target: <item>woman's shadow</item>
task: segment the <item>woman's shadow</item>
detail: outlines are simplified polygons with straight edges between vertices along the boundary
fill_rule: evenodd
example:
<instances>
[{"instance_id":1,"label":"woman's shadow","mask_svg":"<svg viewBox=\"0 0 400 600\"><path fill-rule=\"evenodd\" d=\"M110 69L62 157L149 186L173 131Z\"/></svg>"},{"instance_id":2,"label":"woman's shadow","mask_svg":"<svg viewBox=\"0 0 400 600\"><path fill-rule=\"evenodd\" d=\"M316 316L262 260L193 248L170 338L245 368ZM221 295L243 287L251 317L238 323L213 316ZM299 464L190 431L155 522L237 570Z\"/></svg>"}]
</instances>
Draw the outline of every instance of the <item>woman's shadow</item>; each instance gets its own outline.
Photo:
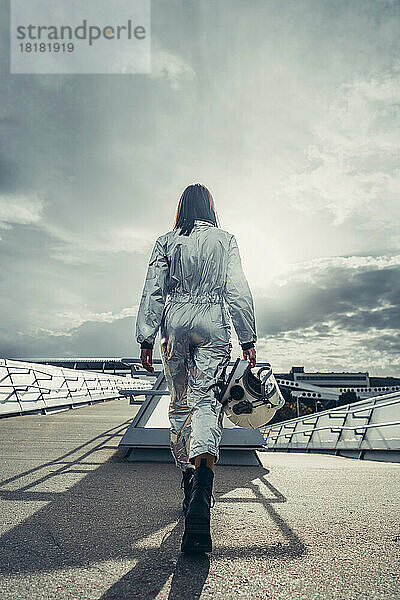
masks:
<instances>
[{"instance_id":1,"label":"woman's shadow","mask_svg":"<svg viewBox=\"0 0 400 600\"><path fill-rule=\"evenodd\" d=\"M262 467L222 467L218 474L218 488L224 488L219 498L216 492L217 501L229 503L238 501L234 498L224 497L228 491L248 485L256 496L250 502L259 502L266 510L268 514L278 527L286 542L267 546L250 546L246 544L242 547L225 546L214 548L212 555L187 555L180 552L180 547L184 526L184 517L182 512L178 522L164 537L159 547L147 550L135 567L103 594L99 600L127 600L133 598L140 600L154 598L170 583L168 600L197 600L201 595L210 570L210 558L226 557L235 558L254 556L269 558L295 558L305 552L305 547L299 538L275 510L273 504L286 502L286 498L265 479L269 471ZM271 492L271 498L266 498L260 490L260 483ZM248 502L248 499L244 498L239 501Z\"/></svg>"},{"instance_id":2,"label":"woman's shadow","mask_svg":"<svg viewBox=\"0 0 400 600\"><path fill-rule=\"evenodd\" d=\"M164 539L159 548L148 550L143 557L130 572L123 577L101 596L101 600L126 600L130 599L143 600L156 597L172 577L168 598L172 600L196 600L201 596L203 588L208 576L210 567L210 558L205 554L191 557L178 552L180 545L183 529L184 518L183 514L173 529Z\"/></svg>"},{"instance_id":3,"label":"woman's shadow","mask_svg":"<svg viewBox=\"0 0 400 600\"><path fill-rule=\"evenodd\" d=\"M135 561L135 566L100 596L99 600L124 600L153 598L170 585L169 599L196 600L200 596L210 570L210 559L206 556L192 557L181 554L180 547L184 524L181 506L183 492L179 489L180 475L174 464L129 463L113 448L127 425L122 424L106 431L62 455L5 479L0 486L0 499L8 501L12 510L19 511L24 505L38 507L1 535L0 573L5 576L56 572L62 587L81 593L87 586L79 571L88 565L99 571L99 579L94 588L101 588L102 571L108 580L113 569L120 571L125 561ZM222 545L215 544L211 558L245 558L257 556L264 558L295 558L304 552L304 546L275 509L275 505L286 501L285 497L268 482L266 469L262 467L248 467L216 466L215 494L217 502L212 520L223 526L230 526L230 520L238 507L246 513L246 503L258 504L263 515L259 528L265 527L267 516L275 522L283 542L254 544L252 536L230 542L230 538ZM114 453L105 462L101 457L103 452ZM68 579L66 572L76 574L76 579ZM237 492L245 487L245 493Z\"/></svg>"}]
</instances>

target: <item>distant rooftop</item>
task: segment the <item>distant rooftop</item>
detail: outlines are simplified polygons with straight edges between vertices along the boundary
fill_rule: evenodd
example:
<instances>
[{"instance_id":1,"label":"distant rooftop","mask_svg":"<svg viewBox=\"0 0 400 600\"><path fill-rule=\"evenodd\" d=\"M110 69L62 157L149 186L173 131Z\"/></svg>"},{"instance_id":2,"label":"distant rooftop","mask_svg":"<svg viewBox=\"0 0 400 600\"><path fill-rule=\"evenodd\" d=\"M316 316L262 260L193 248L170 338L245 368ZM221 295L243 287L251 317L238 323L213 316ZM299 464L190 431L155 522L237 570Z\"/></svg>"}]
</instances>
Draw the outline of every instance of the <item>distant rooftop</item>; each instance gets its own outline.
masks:
<instances>
[{"instance_id":1,"label":"distant rooftop","mask_svg":"<svg viewBox=\"0 0 400 600\"><path fill-rule=\"evenodd\" d=\"M339 371L331 372L326 372L328 371L321 372L317 371L307 372L305 371L303 366L292 366L291 370L290 371L291 374L298 374L321 375L368 375L368 372L337 372Z\"/></svg>"}]
</instances>

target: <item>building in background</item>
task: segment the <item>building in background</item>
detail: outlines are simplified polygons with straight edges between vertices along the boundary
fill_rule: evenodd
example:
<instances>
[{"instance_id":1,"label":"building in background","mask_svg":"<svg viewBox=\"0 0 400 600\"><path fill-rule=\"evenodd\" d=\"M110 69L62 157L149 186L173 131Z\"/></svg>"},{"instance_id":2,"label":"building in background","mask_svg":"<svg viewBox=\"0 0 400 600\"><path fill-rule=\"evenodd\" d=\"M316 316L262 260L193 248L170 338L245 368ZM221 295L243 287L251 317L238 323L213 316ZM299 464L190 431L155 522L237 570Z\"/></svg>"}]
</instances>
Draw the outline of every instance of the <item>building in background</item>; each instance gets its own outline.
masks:
<instances>
[{"instance_id":1,"label":"building in background","mask_svg":"<svg viewBox=\"0 0 400 600\"><path fill-rule=\"evenodd\" d=\"M305 372L304 366L293 366L289 373L276 374L277 382L283 390L289 390L292 397L298 402L302 402L305 406L311 407L314 411L335 406L339 403L341 396L347 392L353 392L357 399L363 399L393 392L400 390L400 378L392 377L371 377L368 372L344 372L340 373L330 372Z\"/></svg>"}]
</instances>

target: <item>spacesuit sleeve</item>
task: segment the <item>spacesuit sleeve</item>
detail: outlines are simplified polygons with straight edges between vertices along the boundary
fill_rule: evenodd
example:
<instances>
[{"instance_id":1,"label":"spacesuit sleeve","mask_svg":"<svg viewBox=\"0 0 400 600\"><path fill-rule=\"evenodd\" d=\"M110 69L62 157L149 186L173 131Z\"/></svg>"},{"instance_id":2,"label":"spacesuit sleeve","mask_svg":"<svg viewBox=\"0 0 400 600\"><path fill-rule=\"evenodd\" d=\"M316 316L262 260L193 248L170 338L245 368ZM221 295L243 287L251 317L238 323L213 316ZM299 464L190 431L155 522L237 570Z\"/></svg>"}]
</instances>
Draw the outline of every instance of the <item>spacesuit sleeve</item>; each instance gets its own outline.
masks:
<instances>
[{"instance_id":1,"label":"spacesuit sleeve","mask_svg":"<svg viewBox=\"0 0 400 600\"><path fill-rule=\"evenodd\" d=\"M255 343L257 339L253 298L247 280L243 271L238 245L235 237L233 234L230 241L228 254L227 277L225 288L225 299L228 305L230 315L240 344L251 342Z\"/></svg>"},{"instance_id":2,"label":"spacesuit sleeve","mask_svg":"<svg viewBox=\"0 0 400 600\"><path fill-rule=\"evenodd\" d=\"M138 311L136 321L136 341L144 347L149 348L152 347L160 325L168 291L169 277L169 266L159 237L155 243L149 260L147 272Z\"/></svg>"}]
</instances>

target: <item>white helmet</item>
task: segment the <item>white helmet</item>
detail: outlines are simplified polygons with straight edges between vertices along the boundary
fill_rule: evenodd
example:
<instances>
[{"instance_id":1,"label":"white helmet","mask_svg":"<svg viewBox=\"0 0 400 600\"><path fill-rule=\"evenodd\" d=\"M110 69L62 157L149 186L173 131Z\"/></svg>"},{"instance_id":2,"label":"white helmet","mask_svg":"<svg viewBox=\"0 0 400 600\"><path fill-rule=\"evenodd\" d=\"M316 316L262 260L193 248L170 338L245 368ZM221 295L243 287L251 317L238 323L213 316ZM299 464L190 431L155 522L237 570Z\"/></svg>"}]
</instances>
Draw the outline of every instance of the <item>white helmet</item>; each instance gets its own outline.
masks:
<instances>
[{"instance_id":1,"label":"white helmet","mask_svg":"<svg viewBox=\"0 0 400 600\"><path fill-rule=\"evenodd\" d=\"M234 424L244 428L258 428L267 424L274 416L277 410L284 405L285 401L273 374L271 365L267 363L258 370L256 376L252 373L250 362L238 358L234 364L226 382L220 383L221 391L219 399L227 416ZM261 377L263 370L265 374Z\"/></svg>"}]
</instances>

